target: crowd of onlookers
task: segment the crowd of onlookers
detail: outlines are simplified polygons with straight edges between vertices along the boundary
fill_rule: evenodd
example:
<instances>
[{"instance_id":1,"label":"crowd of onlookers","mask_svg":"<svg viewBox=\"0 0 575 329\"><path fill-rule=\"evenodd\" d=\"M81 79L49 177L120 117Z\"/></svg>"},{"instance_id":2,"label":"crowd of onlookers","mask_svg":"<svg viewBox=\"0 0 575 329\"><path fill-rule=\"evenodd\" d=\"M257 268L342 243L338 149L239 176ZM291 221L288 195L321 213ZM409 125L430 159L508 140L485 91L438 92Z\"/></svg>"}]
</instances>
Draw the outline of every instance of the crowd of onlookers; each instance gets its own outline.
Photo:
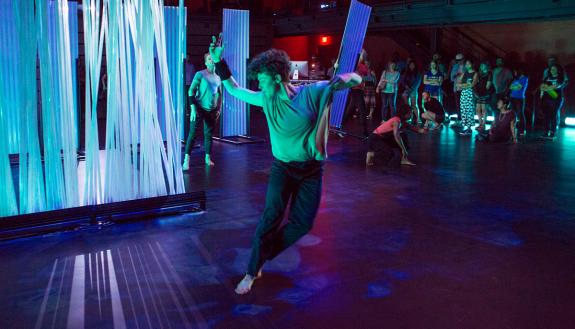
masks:
<instances>
[{"instance_id":1,"label":"crowd of onlookers","mask_svg":"<svg viewBox=\"0 0 575 329\"><path fill-rule=\"evenodd\" d=\"M440 54L436 54L423 65L410 57L401 58L396 52L380 75L376 75L368 59L366 52L362 50L356 72L363 77L363 84L350 91L350 98L344 116L343 124L353 115L359 116L366 137L370 135L370 149L379 148L374 141L387 140L396 151L401 150L400 160L405 163L411 163L407 159L406 143L397 136L393 137L393 126L385 123L395 117L400 119L399 124L421 133L452 126L462 136L471 136L476 129L478 140L490 142L517 142L518 138L526 133L527 128L533 126L532 115L528 121L526 114L526 92L530 83L539 83L535 90L538 100L537 110L542 118L543 139L556 139L559 114L563 101L564 90L568 82L568 75L555 57L550 56L540 77L528 77L525 72L525 64L519 63L506 64L503 58L497 58L493 61L477 61L460 53L447 65L442 61ZM380 97L380 115L382 126L369 135L366 120L373 119L376 108L376 96ZM382 130L391 135L386 138L375 138L382 135ZM368 154L367 164L373 163L372 155Z\"/></svg>"}]
</instances>

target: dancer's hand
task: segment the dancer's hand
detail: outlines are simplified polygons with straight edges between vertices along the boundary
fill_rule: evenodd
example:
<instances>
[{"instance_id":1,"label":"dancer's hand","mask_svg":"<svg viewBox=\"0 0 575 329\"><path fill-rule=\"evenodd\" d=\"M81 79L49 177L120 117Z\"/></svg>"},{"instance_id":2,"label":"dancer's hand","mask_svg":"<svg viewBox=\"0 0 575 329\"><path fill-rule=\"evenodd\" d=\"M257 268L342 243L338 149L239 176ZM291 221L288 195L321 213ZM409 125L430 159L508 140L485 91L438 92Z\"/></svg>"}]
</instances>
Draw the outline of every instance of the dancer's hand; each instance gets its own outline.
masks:
<instances>
[{"instance_id":1,"label":"dancer's hand","mask_svg":"<svg viewBox=\"0 0 575 329\"><path fill-rule=\"evenodd\" d=\"M210 43L209 50L210 55L214 63L220 62L224 47L222 40L222 33L220 33L217 38L214 36L212 36L212 42Z\"/></svg>"},{"instance_id":2,"label":"dancer's hand","mask_svg":"<svg viewBox=\"0 0 575 329\"><path fill-rule=\"evenodd\" d=\"M196 110L195 105L191 105L190 116L190 122L194 122L196 119Z\"/></svg>"}]
</instances>

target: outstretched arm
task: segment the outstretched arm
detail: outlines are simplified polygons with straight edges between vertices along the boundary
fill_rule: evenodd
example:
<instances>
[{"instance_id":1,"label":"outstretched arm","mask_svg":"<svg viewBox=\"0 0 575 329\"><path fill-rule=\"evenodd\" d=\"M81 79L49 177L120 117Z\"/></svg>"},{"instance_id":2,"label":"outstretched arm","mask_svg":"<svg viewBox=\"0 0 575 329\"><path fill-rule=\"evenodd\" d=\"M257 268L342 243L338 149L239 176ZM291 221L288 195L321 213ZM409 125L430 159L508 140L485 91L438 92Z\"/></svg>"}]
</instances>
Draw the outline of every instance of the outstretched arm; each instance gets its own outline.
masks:
<instances>
[{"instance_id":1,"label":"outstretched arm","mask_svg":"<svg viewBox=\"0 0 575 329\"><path fill-rule=\"evenodd\" d=\"M332 88L335 90L340 90L353 87L359 85L362 81L362 80L361 76L356 73L342 73L344 74L339 74L335 76L332 80Z\"/></svg>"},{"instance_id":2,"label":"outstretched arm","mask_svg":"<svg viewBox=\"0 0 575 329\"><path fill-rule=\"evenodd\" d=\"M231 75L228 79L222 81L222 83L227 92L233 96L249 104L257 106L263 106L263 96L262 92L257 92L241 87Z\"/></svg>"},{"instance_id":3,"label":"outstretched arm","mask_svg":"<svg viewBox=\"0 0 575 329\"><path fill-rule=\"evenodd\" d=\"M263 94L260 92L256 92L240 86L231 75L222 77L222 83L225 89L233 96L249 104L259 106L263 106ZM218 67L225 66L226 70L228 65L223 62L221 57L224 47L221 43L221 33L217 40L215 36L212 36L212 43L210 44L209 51L212 59L216 65L216 71L218 71Z\"/></svg>"}]
</instances>

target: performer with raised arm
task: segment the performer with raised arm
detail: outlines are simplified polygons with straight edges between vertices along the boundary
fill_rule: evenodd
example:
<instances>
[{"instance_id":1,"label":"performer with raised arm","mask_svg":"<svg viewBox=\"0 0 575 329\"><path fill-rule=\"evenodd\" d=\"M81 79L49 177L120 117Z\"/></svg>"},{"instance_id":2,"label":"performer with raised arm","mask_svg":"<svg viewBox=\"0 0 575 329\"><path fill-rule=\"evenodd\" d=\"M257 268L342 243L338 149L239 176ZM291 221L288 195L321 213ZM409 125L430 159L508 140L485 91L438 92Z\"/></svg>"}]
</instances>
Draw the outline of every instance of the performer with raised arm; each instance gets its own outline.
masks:
<instances>
[{"instance_id":1,"label":"performer with raised arm","mask_svg":"<svg viewBox=\"0 0 575 329\"><path fill-rule=\"evenodd\" d=\"M329 125L329 115L331 102L334 91L355 86L361 83L361 77L354 73L336 74L330 82L324 81L297 87L289 83L290 60L287 54L282 50L270 49L256 56L249 65L248 74L250 78L257 78L261 92L252 91L239 86L232 76L226 63L222 58L221 34L217 41L214 36L209 50L215 65L216 72L220 77L226 90L233 96L250 104L262 107L267 119L274 159L269 176L265 208L256 230L250 259L246 275L238 284L235 290L237 294L245 294L249 292L255 279L261 275L260 271L265 262L272 259L310 231L319 208L322 184L323 161L326 157L326 147ZM291 203L287 225L280 225L291 196Z\"/></svg>"},{"instance_id":2,"label":"performer with raised arm","mask_svg":"<svg viewBox=\"0 0 575 329\"><path fill-rule=\"evenodd\" d=\"M191 104L190 109L190 129L186 144L184 162L182 168L184 171L189 169L189 161L191 152L195 143L196 135L196 129L203 120L204 128L204 140L205 164L209 166L214 166L214 162L211 159L211 149L213 132L221 112L222 97L221 96L221 80L219 76L215 74L215 66L209 53L205 53L204 57L206 69L196 73L188 91L188 95Z\"/></svg>"}]
</instances>

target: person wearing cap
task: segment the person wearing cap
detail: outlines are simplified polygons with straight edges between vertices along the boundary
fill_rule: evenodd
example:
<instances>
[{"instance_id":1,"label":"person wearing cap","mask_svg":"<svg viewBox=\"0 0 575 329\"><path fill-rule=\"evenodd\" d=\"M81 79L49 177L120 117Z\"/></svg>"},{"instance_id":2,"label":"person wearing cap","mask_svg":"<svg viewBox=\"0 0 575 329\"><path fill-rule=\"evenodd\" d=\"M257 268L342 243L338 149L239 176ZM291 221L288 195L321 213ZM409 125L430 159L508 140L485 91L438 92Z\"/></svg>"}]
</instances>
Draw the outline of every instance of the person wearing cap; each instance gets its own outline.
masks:
<instances>
[{"instance_id":1,"label":"person wearing cap","mask_svg":"<svg viewBox=\"0 0 575 329\"><path fill-rule=\"evenodd\" d=\"M460 52L456 56L450 72L450 79L453 83L454 101L455 107L452 113L461 116L460 102L461 94L462 89L459 83L459 79L462 77L465 70L464 56Z\"/></svg>"}]
</instances>

